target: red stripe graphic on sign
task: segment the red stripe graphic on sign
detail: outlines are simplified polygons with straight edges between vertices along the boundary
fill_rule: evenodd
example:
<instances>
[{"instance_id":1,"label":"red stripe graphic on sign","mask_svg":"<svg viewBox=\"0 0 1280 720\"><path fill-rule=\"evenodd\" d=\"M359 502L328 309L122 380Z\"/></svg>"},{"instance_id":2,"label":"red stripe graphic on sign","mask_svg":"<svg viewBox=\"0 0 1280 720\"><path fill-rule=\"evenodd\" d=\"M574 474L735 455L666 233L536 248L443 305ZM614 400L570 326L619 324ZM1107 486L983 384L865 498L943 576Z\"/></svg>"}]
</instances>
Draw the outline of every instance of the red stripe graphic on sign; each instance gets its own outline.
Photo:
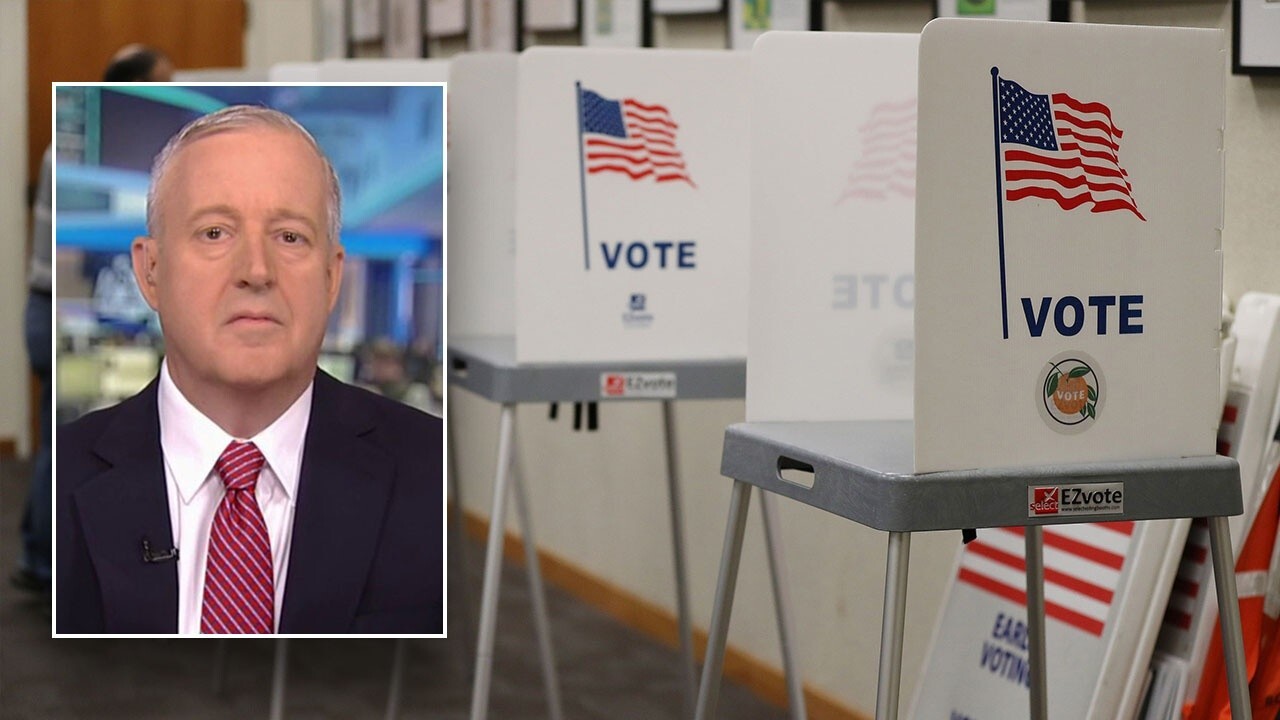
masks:
<instances>
[{"instance_id":1,"label":"red stripe graphic on sign","mask_svg":"<svg viewBox=\"0 0 1280 720\"><path fill-rule=\"evenodd\" d=\"M1135 525L1128 521L1065 526L1044 529L1044 572L1047 615L1091 635L1100 636L1105 626L1121 575L1121 571ZM980 539L967 545L962 556L958 580L978 589L1025 606L1025 529L1017 527L986 530Z\"/></svg>"},{"instance_id":2,"label":"red stripe graphic on sign","mask_svg":"<svg viewBox=\"0 0 1280 720\"><path fill-rule=\"evenodd\" d=\"M959 576L959 580L997 595L1024 607L1026 606L1026 595L1025 591L1001 583L962 567ZM1073 611L1056 603L1045 600L1045 615L1096 636L1101 636L1104 626L1103 622Z\"/></svg>"}]
</instances>

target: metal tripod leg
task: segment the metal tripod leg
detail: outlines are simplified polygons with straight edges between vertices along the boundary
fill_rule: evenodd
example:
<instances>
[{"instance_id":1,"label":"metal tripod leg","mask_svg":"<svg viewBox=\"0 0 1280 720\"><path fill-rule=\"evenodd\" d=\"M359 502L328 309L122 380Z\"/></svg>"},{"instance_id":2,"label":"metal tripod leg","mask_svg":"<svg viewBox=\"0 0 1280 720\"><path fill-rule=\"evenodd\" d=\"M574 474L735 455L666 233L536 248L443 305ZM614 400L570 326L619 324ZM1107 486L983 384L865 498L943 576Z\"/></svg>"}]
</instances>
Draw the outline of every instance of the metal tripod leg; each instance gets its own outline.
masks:
<instances>
[{"instance_id":1,"label":"metal tripod leg","mask_svg":"<svg viewBox=\"0 0 1280 720\"><path fill-rule=\"evenodd\" d=\"M385 720L394 720L398 718L400 709L407 651L407 639L399 638L394 641L394 650L388 701Z\"/></svg>"},{"instance_id":2,"label":"metal tripod leg","mask_svg":"<svg viewBox=\"0 0 1280 720\"><path fill-rule=\"evenodd\" d=\"M456 606L461 629L462 644L464 655L463 661L468 673L474 669L475 625L470 587L467 577L467 570L470 566L465 538L464 507L460 476L458 470L456 446L451 420L447 420L450 429L447 433L448 477L453 503L453 529L450 534L450 568L455 570L452 580L456 585L458 603L450 603L450 614Z\"/></svg>"},{"instance_id":3,"label":"metal tripod leg","mask_svg":"<svg viewBox=\"0 0 1280 720\"><path fill-rule=\"evenodd\" d=\"M563 715L558 676L552 644L550 626L536 543L521 472L513 472L513 481L518 520L520 524L523 543L526 556L526 567L532 604L533 616L550 716L554 720L562 720Z\"/></svg>"},{"instance_id":4,"label":"metal tripod leg","mask_svg":"<svg viewBox=\"0 0 1280 720\"><path fill-rule=\"evenodd\" d=\"M1047 684L1044 579L1043 548L1043 528L1039 526L1025 527L1024 540L1026 571L1026 584L1029 674L1030 678L1030 717L1034 720L1044 720L1048 717Z\"/></svg>"},{"instance_id":5,"label":"metal tripod leg","mask_svg":"<svg viewBox=\"0 0 1280 720\"><path fill-rule=\"evenodd\" d=\"M225 690L225 684L227 664L228 642L227 638L218 638L215 643L214 669L212 683L212 688L215 695L222 695Z\"/></svg>"},{"instance_id":6,"label":"metal tripod leg","mask_svg":"<svg viewBox=\"0 0 1280 720\"><path fill-rule=\"evenodd\" d=\"M498 595L499 591L507 495L511 482L511 459L513 447L515 404L509 403L502 406L499 424L497 461L487 544L471 708L470 720L483 720L487 716L492 670Z\"/></svg>"},{"instance_id":7,"label":"metal tripod leg","mask_svg":"<svg viewBox=\"0 0 1280 720\"><path fill-rule=\"evenodd\" d=\"M697 688L697 674L694 657L683 529L682 502L678 479L679 465L678 461L673 400L663 400L662 410L667 466L667 472L678 620L681 660L685 683L684 694L685 707L684 718L692 717L695 708Z\"/></svg>"},{"instance_id":8,"label":"metal tripod leg","mask_svg":"<svg viewBox=\"0 0 1280 720\"><path fill-rule=\"evenodd\" d=\"M807 713L803 690L803 679L794 657L793 640L796 636L787 585L780 526L775 498L771 493L761 490L760 495L760 505L764 528L778 628L782 660L787 684L790 711L793 720L806 720Z\"/></svg>"},{"instance_id":9,"label":"metal tripod leg","mask_svg":"<svg viewBox=\"0 0 1280 720\"><path fill-rule=\"evenodd\" d=\"M722 553L708 641L702 674L695 720L711 720L715 718L721 681L731 611L742 547L743 537L752 486L747 483L735 480L732 492L724 547Z\"/></svg>"},{"instance_id":10,"label":"metal tripod leg","mask_svg":"<svg viewBox=\"0 0 1280 720\"><path fill-rule=\"evenodd\" d=\"M275 641L275 655L270 712L270 720L284 720L285 692L288 656L288 639L278 637Z\"/></svg>"},{"instance_id":11,"label":"metal tripod leg","mask_svg":"<svg viewBox=\"0 0 1280 720\"><path fill-rule=\"evenodd\" d=\"M889 532L888 546L876 710L876 720L896 720L898 714L901 667L910 545L910 532Z\"/></svg>"},{"instance_id":12,"label":"metal tripod leg","mask_svg":"<svg viewBox=\"0 0 1280 720\"><path fill-rule=\"evenodd\" d=\"M1247 720L1252 717L1235 573L1228 518L1217 516L1208 518L1212 559L1220 617L1220 628L1226 665L1230 703L1233 720Z\"/></svg>"}]
</instances>

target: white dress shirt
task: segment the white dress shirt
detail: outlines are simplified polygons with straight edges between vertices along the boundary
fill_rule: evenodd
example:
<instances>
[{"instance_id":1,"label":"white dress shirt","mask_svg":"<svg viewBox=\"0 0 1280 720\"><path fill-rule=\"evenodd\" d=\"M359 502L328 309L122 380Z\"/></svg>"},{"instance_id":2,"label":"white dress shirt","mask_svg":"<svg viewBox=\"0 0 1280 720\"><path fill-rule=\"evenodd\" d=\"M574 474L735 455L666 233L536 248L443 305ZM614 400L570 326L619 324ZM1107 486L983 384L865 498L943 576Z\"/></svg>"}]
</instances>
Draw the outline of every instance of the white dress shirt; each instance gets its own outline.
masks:
<instances>
[{"instance_id":1,"label":"white dress shirt","mask_svg":"<svg viewBox=\"0 0 1280 720\"><path fill-rule=\"evenodd\" d=\"M266 460L256 487L256 497L264 517L270 540L274 579L275 628L278 632L285 586L303 446L312 404L313 385L309 385L296 401L268 427L252 438L234 438L225 432L187 400L173 382L165 362L161 370L158 399L161 440L165 469L167 494L174 547L178 548L178 633L199 635L200 631L209 536L214 515L226 492L214 470L217 459L232 440L254 442Z\"/></svg>"}]
</instances>

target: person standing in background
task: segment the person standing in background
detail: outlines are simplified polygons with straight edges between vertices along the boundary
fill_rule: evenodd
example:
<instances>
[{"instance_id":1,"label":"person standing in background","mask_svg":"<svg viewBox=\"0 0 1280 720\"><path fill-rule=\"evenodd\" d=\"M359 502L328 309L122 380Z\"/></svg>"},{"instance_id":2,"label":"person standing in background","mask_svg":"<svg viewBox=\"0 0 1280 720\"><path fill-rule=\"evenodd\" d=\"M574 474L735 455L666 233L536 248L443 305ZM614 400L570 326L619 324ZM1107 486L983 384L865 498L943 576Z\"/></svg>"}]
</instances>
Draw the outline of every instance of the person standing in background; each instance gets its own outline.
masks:
<instances>
[{"instance_id":1,"label":"person standing in background","mask_svg":"<svg viewBox=\"0 0 1280 720\"><path fill-rule=\"evenodd\" d=\"M40 435L35 452L34 465L21 527L23 549L19 569L9 578L13 587L36 593L48 593L51 585L52 488L51 467L52 400L51 391L52 346L52 213L51 148L47 148L43 157L34 209L32 248L29 275L29 293L25 313L25 338L31 370L41 382ZM107 82L167 82L172 80L174 66L166 54L135 42L118 50L104 71L103 80Z\"/></svg>"},{"instance_id":2,"label":"person standing in background","mask_svg":"<svg viewBox=\"0 0 1280 720\"><path fill-rule=\"evenodd\" d=\"M131 44L123 47L114 55L103 76L104 82L169 82L173 80L174 67L169 58L162 52L140 44Z\"/></svg>"},{"instance_id":3,"label":"person standing in background","mask_svg":"<svg viewBox=\"0 0 1280 720\"><path fill-rule=\"evenodd\" d=\"M38 377L41 387L39 436L34 457L34 465L21 527L22 551L19 568L11 578L11 584L20 589L43 594L48 593L51 583L52 489L51 480L51 411L52 299L51 148L47 148L43 157L33 215L32 253L29 272L29 290L25 313L25 337L31 371Z\"/></svg>"}]
</instances>

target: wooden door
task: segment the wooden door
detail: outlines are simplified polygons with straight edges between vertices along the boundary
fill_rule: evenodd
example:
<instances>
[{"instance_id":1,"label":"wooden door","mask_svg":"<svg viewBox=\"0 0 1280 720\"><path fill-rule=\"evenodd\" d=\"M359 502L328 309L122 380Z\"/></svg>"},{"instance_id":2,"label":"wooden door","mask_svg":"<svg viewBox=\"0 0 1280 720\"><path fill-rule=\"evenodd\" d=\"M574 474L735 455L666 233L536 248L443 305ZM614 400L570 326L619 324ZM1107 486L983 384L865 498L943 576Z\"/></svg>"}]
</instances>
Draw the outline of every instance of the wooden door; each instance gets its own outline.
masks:
<instances>
[{"instance_id":1,"label":"wooden door","mask_svg":"<svg viewBox=\"0 0 1280 720\"><path fill-rule=\"evenodd\" d=\"M246 0L27 0L28 140L28 187L37 182L41 158L52 137L52 81L98 81L115 52L129 43L142 43L168 54L177 70L242 66L247 13ZM33 377L30 383L29 416L33 441L39 434L39 384Z\"/></svg>"},{"instance_id":2,"label":"wooden door","mask_svg":"<svg viewBox=\"0 0 1280 720\"><path fill-rule=\"evenodd\" d=\"M161 50L171 58L176 70L242 66L247 10L244 0L27 0L28 36L29 181L35 182L42 154L51 139L52 99L50 84L55 81L99 81L112 56L123 46L138 42Z\"/></svg>"}]
</instances>

